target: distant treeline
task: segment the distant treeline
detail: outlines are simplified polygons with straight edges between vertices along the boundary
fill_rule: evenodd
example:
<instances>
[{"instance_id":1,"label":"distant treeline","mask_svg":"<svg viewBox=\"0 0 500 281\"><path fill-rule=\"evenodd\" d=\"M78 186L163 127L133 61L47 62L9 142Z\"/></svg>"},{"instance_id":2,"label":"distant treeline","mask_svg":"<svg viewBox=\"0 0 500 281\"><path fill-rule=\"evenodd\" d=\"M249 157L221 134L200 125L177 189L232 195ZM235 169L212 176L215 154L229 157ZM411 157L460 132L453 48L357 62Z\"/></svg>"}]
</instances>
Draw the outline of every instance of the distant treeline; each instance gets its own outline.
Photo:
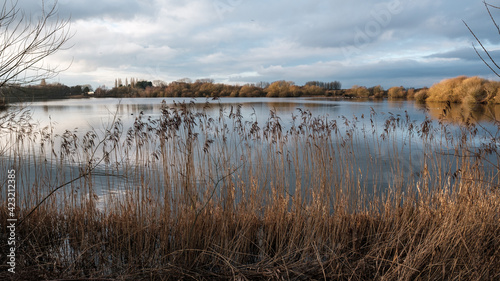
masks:
<instances>
[{"instance_id":1,"label":"distant treeline","mask_svg":"<svg viewBox=\"0 0 500 281\"><path fill-rule=\"evenodd\" d=\"M94 93L90 85L80 85L69 87L60 83L48 84L44 81L39 85L16 87L11 85L1 89L1 94L10 102L20 99L46 99L90 96L101 97L287 97L320 96L346 98L395 99L407 99L422 102L483 103L500 103L500 82L474 77L459 76L459 77L444 80L434 85L430 88L406 88L402 86L392 87L386 90L381 86L368 87L355 85L349 89L342 89L339 81L328 82L314 81L307 82L304 86L298 86L294 82L282 80L271 83L265 82L260 82L256 84L232 85L216 83L211 79L201 79L194 82L187 78L169 83L158 81L153 82L144 80L132 79L123 84L121 79L115 80L115 87L108 89L104 86L97 88Z\"/></svg>"},{"instance_id":2,"label":"distant treeline","mask_svg":"<svg viewBox=\"0 0 500 281\"><path fill-rule=\"evenodd\" d=\"M500 82L488 80L478 77L459 76L454 78L446 79L436 84L429 88L419 88L421 89L398 87L392 87L385 91L381 86L377 86L369 88L355 85L351 89L341 90L343 96L350 97L373 98L406 99L422 102L439 102L462 103L475 104L500 103Z\"/></svg>"},{"instance_id":3,"label":"distant treeline","mask_svg":"<svg viewBox=\"0 0 500 281\"><path fill-rule=\"evenodd\" d=\"M417 97L417 92L427 89L418 89L399 87L393 87L387 90L380 86L376 86L369 88L356 85L349 89L341 89L342 84L338 81L329 82L313 81L309 81L303 86L298 86L294 82L282 80L271 83L264 82L260 82L256 84L236 85L232 85L216 83L210 79L201 79L194 82L186 78L168 84L160 81L151 82L132 79L130 84L128 84L128 78L124 86L121 79L115 80L115 87L111 89L98 88L95 92L96 96L115 97L286 97L319 96L346 98L371 98L378 99L383 98L406 99L413 99Z\"/></svg>"},{"instance_id":4,"label":"distant treeline","mask_svg":"<svg viewBox=\"0 0 500 281\"><path fill-rule=\"evenodd\" d=\"M297 86L294 82L282 80L271 83L261 82L256 84L236 85L231 85L219 83L215 83L210 79L203 79L192 82L188 79L182 79L171 83L142 81L131 79L132 84L121 85L121 79L117 79L115 83L115 87L111 89L98 88L95 93L96 96L121 97L289 97L312 96L331 96L341 94L341 83L338 81L328 82L312 81L307 83L303 86Z\"/></svg>"},{"instance_id":5,"label":"distant treeline","mask_svg":"<svg viewBox=\"0 0 500 281\"><path fill-rule=\"evenodd\" d=\"M88 95L89 91L91 94L92 88L90 85L86 85L68 86L58 83L47 84L43 79L41 85L18 86L20 85L9 85L0 89L2 98L4 98L9 102L13 102L30 100L49 99L53 99L73 97L80 97Z\"/></svg>"}]
</instances>

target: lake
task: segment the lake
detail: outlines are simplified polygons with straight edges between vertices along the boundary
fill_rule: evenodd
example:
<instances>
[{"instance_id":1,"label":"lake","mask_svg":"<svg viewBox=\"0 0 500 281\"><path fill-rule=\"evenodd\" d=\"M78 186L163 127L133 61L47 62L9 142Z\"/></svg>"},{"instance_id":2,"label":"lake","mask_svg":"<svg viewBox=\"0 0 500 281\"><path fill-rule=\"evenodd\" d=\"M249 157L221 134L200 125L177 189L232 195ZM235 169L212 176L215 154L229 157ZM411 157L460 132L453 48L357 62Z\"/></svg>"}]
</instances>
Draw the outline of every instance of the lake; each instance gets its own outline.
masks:
<instances>
[{"instance_id":1,"label":"lake","mask_svg":"<svg viewBox=\"0 0 500 281\"><path fill-rule=\"evenodd\" d=\"M43 101L27 104L13 104L10 111L23 108L31 112L32 135L22 141L11 135L2 140L4 151L4 169L14 165L18 170L20 186L44 194L85 173L89 163L95 164L90 176L70 184L74 190L85 190L84 196L98 198L99 209L103 209L110 196L121 196L138 187L149 187L161 198L165 186L194 185L200 199L212 196L206 193L207 186L213 185L216 196L223 199L227 195L220 185L250 186L253 179L262 191L279 187L292 197L299 193L307 200L312 200L315 195L307 191L309 186L321 186L340 185L346 193L367 190L366 194L375 194L377 190L403 189L407 186L418 187L425 173L430 174L435 185L452 184L462 164L457 159L457 146L463 127L464 118L471 115L470 123L479 125L479 133L468 136L468 149L480 148L483 143L491 141L488 131L496 135L498 127L492 120L498 117L500 110L498 106L472 108L460 105L432 104L421 104L411 101L369 100L344 100L301 98L223 98L216 100L181 98L163 98L103 99L91 98ZM159 127L175 113L165 109L180 103L187 103L190 111L203 113L193 117L193 127L177 126L172 135ZM493 182L498 179L494 164L499 163L496 154L485 156L492 165L485 162L481 164ZM114 129L117 133L114 140L100 144L106 134ZM180 124L187 124L187 115L179 113ZM178 187L171 190L172 196L185 192ZM243 197L246 191L241 187L235 196ZM252 125L260 129L259 135L251 133ZM120 120L119 128L110 127L114 120ZM445 108L448 116L439 122ZM73 195L64 191L63 199Z\"/></svg>"},{"instance_id":2,"label":"lake","mask_svg":"<svg viewBox=\"0 0 500 281\"><path fill-rule=\"evenodd\" d=\"M186 103L195 102L200 108L208 101L214 106L221 103L228 111L231 105L243 104L242 115L246 118L256 118L262 122L267 120L270 110L274 110L282 118L290 119L292 114L298 114L297 108L310 110L315 115L327 115L331 118L339 118L343 116L348 118L366 116L373 112L379 115L378 122L385 122L385 117L390 114L404 116L406 111L413 121L420 122L424 120L426 115L433 119L438 119L446 105L442 103L421 104L413 101L369 100L335 100L307 98L222 98L218 100L207 99L173 98L127 98L123 99L111 98L74 99L42 101L25 104L12 104L13 108L25 107L32 112L33 120L39 122L42 127L47 125L52 121L58 131L78 129L83 131L100 126L110 120L115 112L124 121L125 125L133 123L137 115L142 111L146 117L156 117L160 115L161 102L165 100L167 104L186 102ZM486 107L480 106L472 109L468 106L454 105L450 114L456 120L460 114L473 114L474 118L487 124L490 115L500 118L500 105ZM218 113L218 107L212 113ZM251 116L254 112L256 116Z\"/></svg>"}]
</instances>

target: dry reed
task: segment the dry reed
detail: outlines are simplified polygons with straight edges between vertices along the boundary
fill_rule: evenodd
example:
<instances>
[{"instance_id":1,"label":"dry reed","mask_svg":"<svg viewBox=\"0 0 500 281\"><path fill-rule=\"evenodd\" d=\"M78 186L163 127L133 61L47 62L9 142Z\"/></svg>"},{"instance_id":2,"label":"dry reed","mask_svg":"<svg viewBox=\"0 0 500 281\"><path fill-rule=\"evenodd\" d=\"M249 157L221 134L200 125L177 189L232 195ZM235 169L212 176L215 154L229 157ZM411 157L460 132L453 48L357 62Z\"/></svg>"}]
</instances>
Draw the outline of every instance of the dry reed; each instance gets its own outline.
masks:
<instances>
[{"instance_id":1,"label":"dry reed","mask_svg":"<svg viewBox=\"0 0 500 281\"><path fill-rule=\"evenodd\" d=\"M0 278L16 280L64 279L87 280L221 280L494 280L500 278L500 197L497 162L490 170L484 168L497 152L498 138L476 145L474 138L480 128L470 125L458 133L452 133L446 124L437 125L428 119L418 125L407 116L390 116L381 129L373 122L375 112L368 118L331 120L300 110L287 127L273 110L265 124L242 117L240 106L220 110L219 117L208 114L213 105L208 104L201 110L195 110L192 105L183 103L170 107L164 104L159 119L147 119L140 114L131 128L124 128L118 118L101 132L93 130L82 136L70 131L57 137L50 128L37 129L23 118L3 134L8 142L3 154L2 169L16 168L18 176L18 214L22 221L17 230L19 239L17 274L13 275L4 271L7 258L0 256ZM1 241L6 241L6 193L0 195ZM401 155L403 149L410 149L410 159L404 159ZM6 243L1 243L2 254L6 252Z\"/></svg>"}]
</instances>

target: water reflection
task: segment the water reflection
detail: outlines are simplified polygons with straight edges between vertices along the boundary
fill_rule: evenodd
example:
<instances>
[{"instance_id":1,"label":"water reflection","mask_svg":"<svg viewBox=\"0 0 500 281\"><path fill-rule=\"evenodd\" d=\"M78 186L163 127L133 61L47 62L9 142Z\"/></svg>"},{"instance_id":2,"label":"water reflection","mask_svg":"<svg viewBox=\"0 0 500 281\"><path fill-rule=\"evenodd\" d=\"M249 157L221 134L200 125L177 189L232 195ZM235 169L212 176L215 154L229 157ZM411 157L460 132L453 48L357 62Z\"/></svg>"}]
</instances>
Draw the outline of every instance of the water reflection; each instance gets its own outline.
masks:
<instances>
[{"instance_id":1,"label":"water reflection","mask_svg":"<svg viewBox=\"0 0 500 281\"><path fill-rule=\"evenodd\" d=\"M489 123L500 119L500 105L498 104L491 105L471 104L457 104L435 103L427 102L429 103L414 103L415 107L416 108L429 114L430 117L437 120L439 119L449 123L462 124L466 121L474 123L480 122L483 123Z\"/></svg>"},{"instance_id":2,"label":"water reflection","mask_svg":"<svg viewBox=\"0 0 500 281\"><path fill-rule=\"evenodd\" d=\"M292 114L298 114L297 108L310 111L315 115L327 115L332 118L369 116L374 111L381 120L374 120L381 123L390 114L402 116L408 115L413 121L420 122L424 120L426 114L436 120L443 117L443 110L448 106L443 103L428 103L424 104L411 101L376 101L370 100L362 101L358 100L352 101L324 100L300 98L223 98L218 100L209 100L212 110L208 109L211 114L220 112L217 106L221 105L230 110L231 106L242 105L241 112L244 117L254 116L262 121L266 120L271 110L276 112L282 118L291 118ZM200 110L206 105L207 100L203 99L169 98L155 98L117 99L111 98L109 99L97 99L46 101L31 103L28 107L33 113L33 119L40 122L42 126L48 125L50 121L57 123L62 130L71 129L77 127L81 129L98 127L111 116L116 113L126 125L131 125L138 114L143 112L145 116L159 116L161 109L161 101L165 100L167 104L172 105L183 102L192 103ZM483 105L451 104L444 119L448 122L458 124L470 116L472 122L490 122L494 120L500 120L500 105Z\"/></svg>"}]
</instances>

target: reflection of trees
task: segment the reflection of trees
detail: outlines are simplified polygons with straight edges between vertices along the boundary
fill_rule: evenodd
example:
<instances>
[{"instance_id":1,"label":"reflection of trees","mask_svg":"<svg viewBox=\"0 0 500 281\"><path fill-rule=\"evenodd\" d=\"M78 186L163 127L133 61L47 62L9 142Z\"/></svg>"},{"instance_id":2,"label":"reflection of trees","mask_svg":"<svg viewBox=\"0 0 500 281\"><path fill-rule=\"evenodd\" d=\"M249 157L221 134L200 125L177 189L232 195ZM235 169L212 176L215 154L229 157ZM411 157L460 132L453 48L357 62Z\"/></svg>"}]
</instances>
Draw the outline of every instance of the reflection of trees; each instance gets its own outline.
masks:
<instances>
[{"instance_id":1,"label":"reflection of trees","mask_svg":"<svg viewBox=\"0 0 500 281\"><path fill-rule=\"evenodd\" d=\"M151 104L124 104L120 105L122 112L124 109L127 114L132 113L140 113L141 111L146 112L154 112L156 107L156 109L159 109L160 107L159 105Z\"/></svg>"},{"instance_id":2,"label":"reflection of trees","mask_svg":"<svg viewBox=\"0 0 500 281\"><path fill-rule=\"evenodd\" d=\"M274 108L284 112L293 112L297 107L301 107L301 104L290 102L267 102L265 103L269 109L273 109Z\"/></svg>"},{"instance_id":3,"label":"reflection of trees","mask_svg":"<svg viewBox=\"0 0 500 281\"><path fill-rule=\"evenodd\" d=\"M401 108L403 106L409 104L405 101L396 99L389 99L386 101L387 103L388 108L393 109L391 108L397 109Z\"/></svg>"},{"instance_id":4,"label":"reflection of trees","mask_svg":"<svg viewBox=\"0 0 500 281\"><path fill-rule=\"evenodd\" d=\"M424 109L431 118L436 119L441 119L447 122L460 124L469 118L469 122L476 122L485 121L500 120L500 105L496 104L494 105L462 104L452 104L427 102L427 104L415 103L415 107L419 109Z\"/></svg>"}]
</instances>

